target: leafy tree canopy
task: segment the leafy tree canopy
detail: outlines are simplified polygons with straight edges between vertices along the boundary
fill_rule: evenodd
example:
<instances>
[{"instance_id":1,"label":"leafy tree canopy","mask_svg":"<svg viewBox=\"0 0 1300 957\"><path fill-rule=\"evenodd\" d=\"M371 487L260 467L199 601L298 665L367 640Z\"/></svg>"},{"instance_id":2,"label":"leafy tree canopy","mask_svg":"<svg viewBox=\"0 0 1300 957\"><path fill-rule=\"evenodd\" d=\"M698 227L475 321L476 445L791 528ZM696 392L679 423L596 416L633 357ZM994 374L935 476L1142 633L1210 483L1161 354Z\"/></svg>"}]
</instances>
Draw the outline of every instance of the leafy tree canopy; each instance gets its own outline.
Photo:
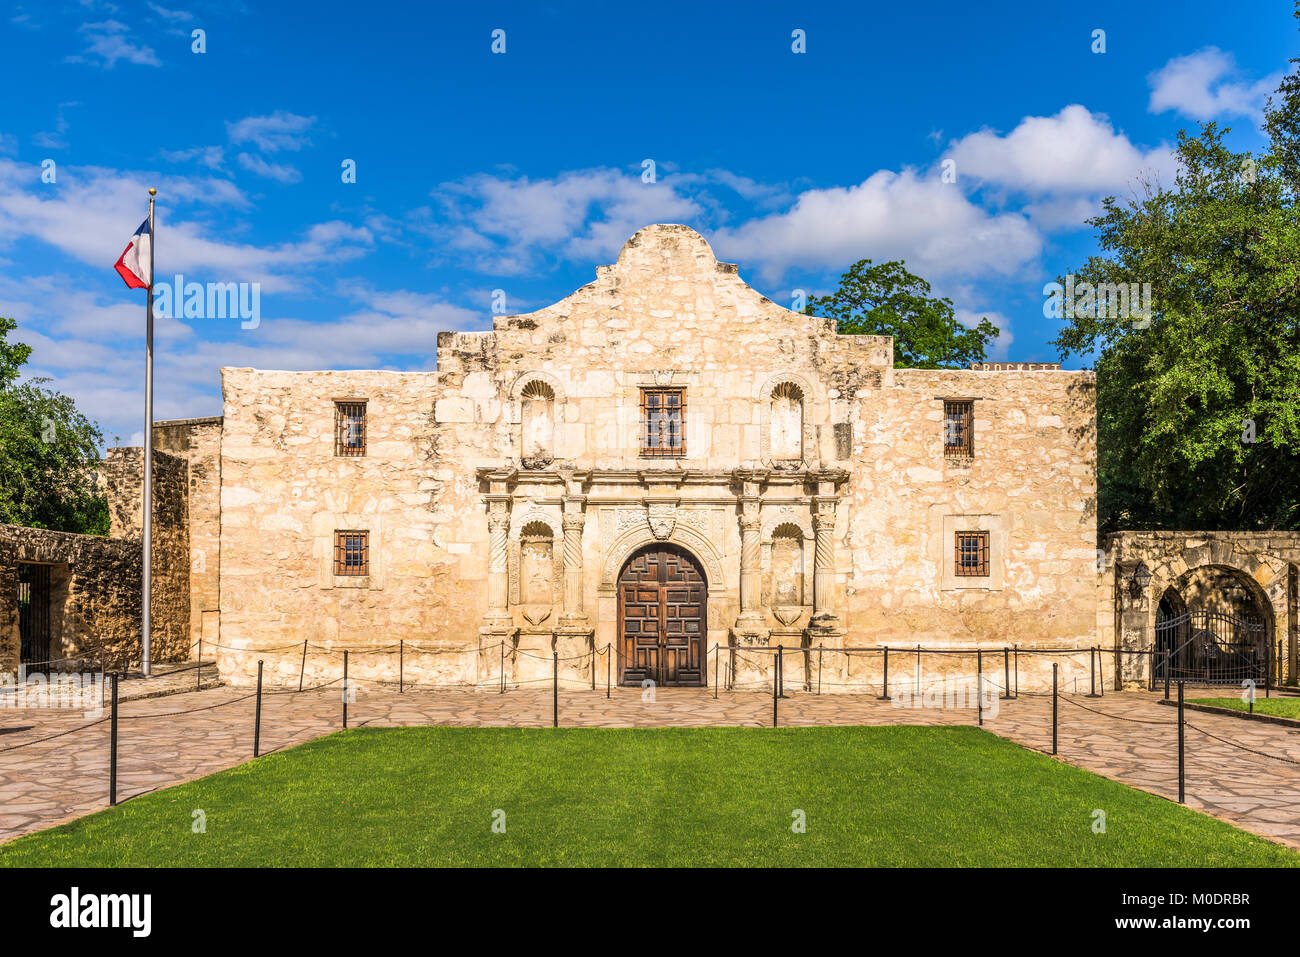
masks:
<instances>
[{"instance_id":1,"label":"leafy tree canopy","mask_svg":"<svg viewBox=\"0 0 1300 957\"><path fill-rule=\"evenodd\" d=\"M98 428L77 411L72 399L43 387L47 379L38 378L19 383L20 370L30 356L30 346L7 342L8 333L17 327L13 319L0 317L0 523L107 535L108 517L106 497L98 493L93 476L102 437Z\"/></svg>"},{"instance_id":2,"label":"leafy tree canopy","mask_svg":"<svg viewBox=\"0 0 1300 957\"><path fill-rule=\"evenodd\" d=\"M839 287L832 295L810 299L805 313L837 319L839 334L889 335L894 337L894 365L899 368L968 368L971 362L984 361L988 344L999 335L997 327L985 317L972 329L957 322L952 301L945 298L932 297L930 285L923 279L909 272L901 260L874 264L869 258L855 264L841 276Z\"/></svg>"},{"instance_id":3,"label":"leafy tree canopy","mask_svg":"<svg viewBox=\"0 0 1300 957\"><path fill-rule=\"evenodd\" d=\"M1097 230L1100 252L1073 274L1074 283L1151 283L1150 319L1109 313L1123 310L1076 310L1054 341L1062 357L1094 355L1098 382L1099 514L1101 528L1300 529L1300 232L1295 199L1300 187L1300 81L1300 70L1288 76L1264 113L1268 147L1259 155L1234 151L1224 144L1225 131L1208 122L1197 135L1179 134L1176 150L1181 169L1171 188L1149 180L1126 202L1107 197L1101 214L1087 222Z\"/></svg>"}]
</instances>

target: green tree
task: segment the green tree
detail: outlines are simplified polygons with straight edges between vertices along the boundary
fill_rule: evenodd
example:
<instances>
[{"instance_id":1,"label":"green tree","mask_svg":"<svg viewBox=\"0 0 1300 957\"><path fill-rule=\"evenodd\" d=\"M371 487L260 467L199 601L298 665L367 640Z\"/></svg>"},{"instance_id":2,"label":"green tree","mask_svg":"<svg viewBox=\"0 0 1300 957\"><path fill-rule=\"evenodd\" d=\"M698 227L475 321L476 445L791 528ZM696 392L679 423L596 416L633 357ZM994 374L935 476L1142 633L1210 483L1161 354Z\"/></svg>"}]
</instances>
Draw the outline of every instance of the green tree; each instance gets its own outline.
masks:
<instances>
[{"instance_id":1,"label":"green tree","mask_svg":"<svg viewBox=\"0 0 1300 957\"><path fill-rule=\"evenodd\" d=\"M38 378L19 383L20 370L30 357L30 346L7 342L8 333L17 327L13 319L0 317L0 523L97 534L108 534L107 498L96 489L95 472L102 437L98 428L78 412L71 398L42 387L48 379Z\"/></svg>"},{"instance_id":2,"label":"green tree","mask_svg":"<svg viewBox=\"0 0 1300 957\"><path fill-rule=\"evenodd\" d=\"M956 321L953 304L949 299L932 297L930 284L909 272L902 261L892 261L874 265L870 259L862 259L841 276L838 289L831 295L809 299L806 314L837 319L839 334L889 335L894 337L894 365L899 368L967 368L971 363L985 360L988 344L998 336L998 329L985 317L972 329Z\"/></svg>"},{"instance_id":3,"label":"green tree","mask_svg":"<svg viewBox=\"0 0 1300 957\"><path fill-rule=\"evenodd\" d=\"M1171 188L1147 180L1139 194L1124 202L1107 197L1100 215L1088 221L1097 231L1100 252L1072 275L1074 283L1151 283L1150 318L1077 309L1054 341L1061 356L1094 356L1098 382L1099 514L1100 528L1300 529L1300 231L1295 200L1300 190L1300 72L1289 75L1264 114L1268 148L1259 156L1227 148L1223 130L1208 122L1195 136L1180 132L1175 150L1181 168Z\"/></svg>"}]
</instances>

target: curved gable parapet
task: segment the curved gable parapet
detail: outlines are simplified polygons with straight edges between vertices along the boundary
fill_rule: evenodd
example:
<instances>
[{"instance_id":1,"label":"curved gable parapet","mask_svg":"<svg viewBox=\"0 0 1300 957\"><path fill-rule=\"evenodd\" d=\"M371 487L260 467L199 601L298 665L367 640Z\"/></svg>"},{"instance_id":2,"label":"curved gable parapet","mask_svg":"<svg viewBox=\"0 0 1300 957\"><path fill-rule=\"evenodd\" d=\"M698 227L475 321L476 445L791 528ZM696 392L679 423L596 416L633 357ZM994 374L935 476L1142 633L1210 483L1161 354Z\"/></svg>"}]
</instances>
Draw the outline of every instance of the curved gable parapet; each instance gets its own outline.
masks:
<instances>
[{"instance_id":1,"label":"curved gable parapet","mask_svg":"<svg viewBox=\"0 0 1300 957\"><path fill-rule=\"evenodd\" d=\"M665 289L680 293L689 288L689 298L702 309L732 312L737 321L785 322L791 332L834 335L834 320L793 311L771 300L741 279L737 265L719 261L707 240L697 230L682 224L652 224L637 231L621 248L614 264L597 266L595 280L555 303L532 312L494 317L494 328L496 332L532 334L550 325L562 325L576 314L596 309L613 315L639 313L638 299L664 299Z\"/></svg>"}]
</instances>

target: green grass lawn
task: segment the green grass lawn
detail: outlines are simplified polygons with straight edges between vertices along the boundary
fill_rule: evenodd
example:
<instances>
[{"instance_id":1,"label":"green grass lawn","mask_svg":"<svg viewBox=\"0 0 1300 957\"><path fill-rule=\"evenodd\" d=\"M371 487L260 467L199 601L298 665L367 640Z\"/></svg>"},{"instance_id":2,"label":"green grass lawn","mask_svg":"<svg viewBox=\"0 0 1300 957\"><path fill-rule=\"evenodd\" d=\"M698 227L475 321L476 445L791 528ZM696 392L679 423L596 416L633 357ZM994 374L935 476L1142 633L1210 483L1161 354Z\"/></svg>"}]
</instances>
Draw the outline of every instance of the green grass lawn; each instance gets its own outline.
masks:
<instances>
[{"instance_id":1,"label":"green grass lawn","mask_svg":"<svg viewBox=\"0 0 1300 957\"><path fill-rule=\"evenodd\" d=\"M1254 705L1254 712L1263 714L1300 720L1300 697L1263 697L1262 693L1257 693ZM1248 711L1250 706L1239 696L1189 699L1188 703L1219 707L1235 710Z\"/></svg>"},{"instance_id":2,"label":"green grass lawn","mask_svg":"<svg viewBox=\"0 0 1300 957\"><path fill-rule=\"evenodd\" d=\"M1031 865L1142 866L1297 865L1300 855L1190 810L1037 754L975 728L853 727L794 729L471 729L423 728L349 730L0 846L0 864L45 866L402 865ZM206 833L192 833L193 810L206 812ZM1106 812L1106 833L1093 833L1094 809ZM796 808L806 814L806 833L791 832ZM504 810L506 833L493 833L493 813Z\"/></svg>"}]
</instances>

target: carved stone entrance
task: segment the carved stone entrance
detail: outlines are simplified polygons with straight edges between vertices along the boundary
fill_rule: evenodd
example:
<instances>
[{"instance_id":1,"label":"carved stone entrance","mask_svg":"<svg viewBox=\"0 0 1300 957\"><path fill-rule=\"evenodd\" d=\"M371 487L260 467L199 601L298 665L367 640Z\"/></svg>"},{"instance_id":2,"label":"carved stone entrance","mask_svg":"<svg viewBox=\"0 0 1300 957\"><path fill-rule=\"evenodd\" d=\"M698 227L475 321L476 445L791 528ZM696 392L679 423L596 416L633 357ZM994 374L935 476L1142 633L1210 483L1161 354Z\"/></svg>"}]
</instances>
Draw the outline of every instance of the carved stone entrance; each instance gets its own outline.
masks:
<instances>
[{"instance_id":1,"label":"carved stone entrance","mask_svg":"<svg viewBox=\"0 0 1300 957\"><path fill-rule=\"evenodd\" d=\"M637 685L648 678L661 685L703 686L706 682L706 656L707 582L699 564L686 550L673 545L651 545L635 553L624 566L618 581L619 661L620 683Z\"/></svg>"}]
</instances>

